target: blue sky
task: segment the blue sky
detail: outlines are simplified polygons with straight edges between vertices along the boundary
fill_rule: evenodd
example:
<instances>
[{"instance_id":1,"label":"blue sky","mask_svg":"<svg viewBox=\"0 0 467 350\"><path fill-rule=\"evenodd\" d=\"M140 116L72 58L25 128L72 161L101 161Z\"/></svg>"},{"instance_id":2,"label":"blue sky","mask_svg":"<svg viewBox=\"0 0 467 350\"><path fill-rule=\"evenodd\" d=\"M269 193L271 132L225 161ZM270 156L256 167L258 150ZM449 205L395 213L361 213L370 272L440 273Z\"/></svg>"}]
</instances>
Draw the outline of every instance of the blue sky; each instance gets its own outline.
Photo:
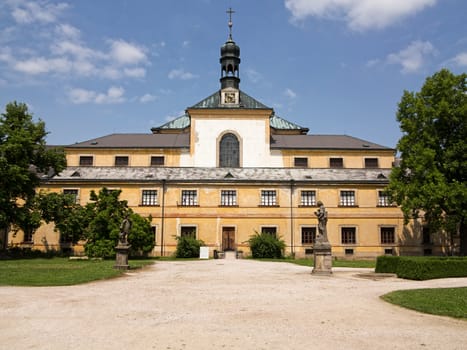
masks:
<instances>
[{"instance_id":1,"label":"blue sky","mask_svg":"<svg viewBox=\"0 0 467 350\"><path fill-rule=\"evenodd\" d=\"M219 61L220 47L228 38L228 8L233 7L233 38L241 48L240 89L274 109L277 115L310 129L310 134L347 134L394 148L401 135L395 115L403 90L418 91L427 77L444 67L458 74L467 71L467 2L463 0L161 0L35 0L0 0L0 103L2 111L7 103L15 100L27 103L34 117L44 120L49 133L47 140L49 144L70 144L113 133L144 133L182 114L186 109L219 89L220 67Z\"/></svg>"}]
</instances>

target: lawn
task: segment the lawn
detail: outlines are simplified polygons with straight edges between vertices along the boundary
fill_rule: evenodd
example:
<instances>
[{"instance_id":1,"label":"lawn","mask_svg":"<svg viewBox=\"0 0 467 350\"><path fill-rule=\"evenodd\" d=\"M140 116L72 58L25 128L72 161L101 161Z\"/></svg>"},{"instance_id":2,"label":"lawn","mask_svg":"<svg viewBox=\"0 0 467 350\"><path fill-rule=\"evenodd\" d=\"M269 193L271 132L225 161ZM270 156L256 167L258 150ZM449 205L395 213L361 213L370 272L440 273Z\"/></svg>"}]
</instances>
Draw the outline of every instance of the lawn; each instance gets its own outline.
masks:
<instances>
[{"instance_id":1,"label":"lawn","mask_svg":"<svg viewBox=\"0 0 467 350\"><path fill-rule=\"evenodd\" d=\"M386 294L381 297L384 300L397 305L414 310L430 314L467 319L467 287L463 287L461 288L449 288L427 289L406 290L396 291Z\"/></svg>"},{"instance_id":2,"label":"lawn","mask_svg":"<svg viewBox=\"0 0 467 350\"><path fill-rule=\"evenodd\" d=\"M376 262L372 260L332 260L332 267L341 267L362 268L375 268ZM284 259L257 259L255 260L265 261L282 262L286 262L295 264L299 265L313 267L313 259L294 259L286 258Z\"/></svg>"},{"instance_id":3,"label":"lawn","mask_svg":"<svg viewBox=\"0 0 467 350\"><path fill-rule=\"evenodd\" d=\"M53 258L51 259L22 259L0 260L0 285L21 286L52 286L71 285L120 276L124 271L114 269L115 260L70 260L66 258ZM137 269L154 262L154 260L129 260L130 270Z\"/></svg>"}]
</instances>

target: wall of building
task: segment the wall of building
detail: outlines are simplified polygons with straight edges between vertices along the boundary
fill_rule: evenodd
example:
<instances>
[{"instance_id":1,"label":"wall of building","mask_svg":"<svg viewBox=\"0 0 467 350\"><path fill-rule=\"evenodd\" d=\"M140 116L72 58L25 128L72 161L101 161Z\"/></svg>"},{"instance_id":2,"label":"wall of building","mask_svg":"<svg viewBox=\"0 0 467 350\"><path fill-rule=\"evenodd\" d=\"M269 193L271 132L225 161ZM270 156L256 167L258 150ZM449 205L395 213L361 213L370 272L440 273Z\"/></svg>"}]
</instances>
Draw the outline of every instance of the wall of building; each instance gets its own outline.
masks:
<instances>
[{"instance_id":1,"label":"wall of building","mask_svg":"<svg viewBox=\"0 0 467 350\"><path fill-rule=\"evenodd\" d=\"M235 248L249 254L247 241L251 235L261 231L263 227L275 227L278 236L286 242L288 255L294 253L296 257L310 257L314 245L302 242L302 227L317 227L316 206L301 206L300 201L301 190L316 190L316 200L323 201L328 212L328 236L333 248L333 256L346 259L372 258L387 253L389 249L393 254L413 254L422 255L425 249L431 249L431 254L441 254L445 240L436 237L428 246L422 244L421 227L412 225L404 226L402 214L398 207L378 207L378 187L367 185L357 185L351 186L356 192L357 207L343 207L339 205L339 192L343 186L335 184L298 184L291 188L289 183L219 184L186 184L168 182L163 203L161 183L147 184L109 183L100 185L121 190L121 199L125 199L134 211L145 217L151 216L156 233L153 255L170 255L175 251L176 243L175 237L180 235L182 226L196 226L197 238L202 240L210 247L211 253L215 250L223 250L222 233L224 228L233 228L235 233ZM25 243L21 232L10 233L9 244L45 250L50 249L72 248L69 245L60 244L59 233L55 231L52 224L44 224L34 235L32 243ZM101 186L94 184L62 184L45 186L43 190L59 192L66 188L79 188L79 201L82 206L88 202L91 190L98 191ZM153 206L141 206L142 189L154 189L158 191L158 204ZM221 206L221 190L237 190L237 206ZM277 194L277 206L261 206L261 190L275 190ZM181 194L183 190L197 190L198 205L184 206L181 202ZM395 235L395 242L387 245L381 242L381 227L394 227ZM342 227L354 227L356 232L356 241L352 244L343 243L341 235ZM80 254L83 250L82 243L73 247L75 253Z\"/></svg>"}]
</instances>

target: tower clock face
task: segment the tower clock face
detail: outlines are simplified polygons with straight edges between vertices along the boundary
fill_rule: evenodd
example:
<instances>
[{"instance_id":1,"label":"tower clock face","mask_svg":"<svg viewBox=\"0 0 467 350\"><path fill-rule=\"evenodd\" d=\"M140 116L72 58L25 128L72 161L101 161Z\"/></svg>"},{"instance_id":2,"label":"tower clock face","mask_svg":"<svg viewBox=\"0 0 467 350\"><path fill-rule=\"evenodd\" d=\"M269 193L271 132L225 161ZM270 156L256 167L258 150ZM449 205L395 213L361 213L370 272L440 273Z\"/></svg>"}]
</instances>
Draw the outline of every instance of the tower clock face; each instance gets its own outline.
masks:
<instances>
[{"instance_id":1,"label":"tower clock face","mask_svg":"<svg viewBox=\"0 0 467 350\"><path fill-rule=\"evenodd\" d=\"M235 103L236 101L236 99L235 92L226 92L224 96L224 102L227 103Z\"/></svg>"}]
</instances>

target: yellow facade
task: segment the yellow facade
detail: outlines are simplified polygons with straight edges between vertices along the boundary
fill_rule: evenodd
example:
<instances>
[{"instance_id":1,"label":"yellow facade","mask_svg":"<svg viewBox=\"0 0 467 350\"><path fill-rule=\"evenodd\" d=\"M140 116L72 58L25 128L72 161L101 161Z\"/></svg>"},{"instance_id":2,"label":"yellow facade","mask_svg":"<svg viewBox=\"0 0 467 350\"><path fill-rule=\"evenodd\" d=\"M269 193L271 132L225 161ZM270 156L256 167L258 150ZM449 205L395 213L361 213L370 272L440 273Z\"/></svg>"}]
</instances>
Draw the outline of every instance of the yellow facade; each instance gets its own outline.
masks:
<instances>
[{"instance_id":1,"label":"yellow facade","mask_svg":"<svg viewBox=\"0 0 467 350\"><path fill-rule=\"evenodd\" d=\"M89 200L91 191L98 191L104 187L121 190L121 196L133 211L143 216L152 218L155 246L152 255L170 255L175 251L176 237L191 231L210 248L211 254L215 251L236 250L249 255L248 238L257 232L267 232L283 239L287 245L286 254L301 257L311 256L317 228L316 210L318 201L323 202L328 212L328 235L334 256L340 258L372 258L384 254L439 254L445 243L442 237L428 237L419 223L404 224L401 210L390 203L384 193L395 160L393 149L345 135L308 135L308 130L275 115L275 111L239 90L238 66L240 62L238 47L231 38L221 48L221 89L188 109L183 116L152 130L152 134L114 134L65 147L68 167L60 174L43 180L40 191L76 191L78 204L85 205ZM60 235L51 224L44 224L29 238L18 232L9 232L9 244L41 249L70 249L76 254L83 254L83 241L73 245L60 243ZM145 200L146 191L153 191L150 203Z\"/></svg>"}]
</instances>

